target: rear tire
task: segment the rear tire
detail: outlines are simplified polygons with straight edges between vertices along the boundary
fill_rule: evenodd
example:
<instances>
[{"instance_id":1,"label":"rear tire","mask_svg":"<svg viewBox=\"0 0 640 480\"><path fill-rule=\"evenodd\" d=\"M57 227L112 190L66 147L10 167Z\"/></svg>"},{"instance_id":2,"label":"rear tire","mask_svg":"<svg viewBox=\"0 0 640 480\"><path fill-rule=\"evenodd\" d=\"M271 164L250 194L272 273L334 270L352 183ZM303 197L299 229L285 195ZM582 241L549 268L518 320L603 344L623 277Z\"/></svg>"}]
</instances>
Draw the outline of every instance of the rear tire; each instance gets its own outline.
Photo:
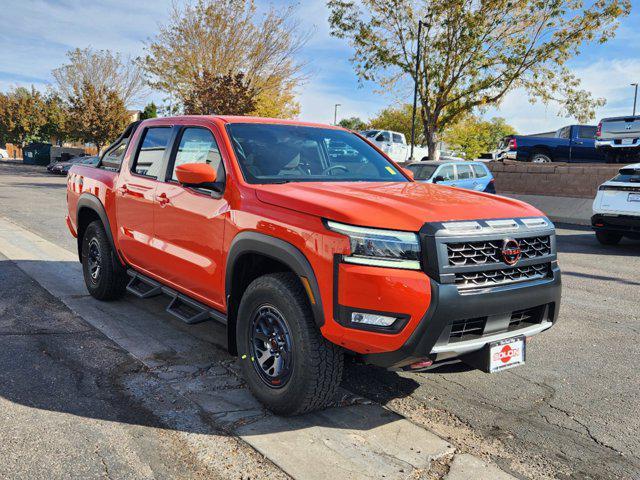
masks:
<instances>
[{"instance_id":1,"label":"rear tire","mask_svg":"<svg viewBox=\"0 0 640 480\"><path fill-rule=\"evenodd\" d=\"M118 259L105 232L103 225L98 219L87 225L82 241L82 261L84 278L87 289L92 296L99 300L111 300L121 298L125 293L128 280L128 275Z\"/></svg>"},{"instance_id":2,"label":"rear tire","mask_svg":"<svg viewBox=\"0 0 640 480\"><path fill-rule=\"evenodd\" d=\"M615 233L603 231L597 231L596 236L597 240L603 245L617 245L622 239L623 235Z\"/></svg>"},{"instance_id":3,"label":"rear tire","mask_svg":"<svg viewBox=\"0 0 640 480\"><path fill-rule=\"evenodd\" d=\"M539 152L535 152L532 154L531 161L533 163L550 163L552 162L552 158L548 155L545 153Z\"/></svg>"},{"instance_id":4,"label":"rear tire","mask_svg":"<svg viewBox=\"0 0 640 480\"><path fill-rule=\"evenodd\" d=\"M614 152L609 151L605 152L605 162L608 164L614 164L619 163L619 154L615 152Z\"/></svg>"},{"instance_id":5,"label":"rear tire","mask_svg":"<svg viewBox=\"0 0 640 480\"><path fill-rule=\"evenodd\" d=\"M238 353L244 376L253 395L272 412L281 415L296 415L325 407L334 398L342 377L343 363L343 352L341 348L324 339L315 323L307 295L298 278L292 273L277 273L263 276L253 281L246 290L240 302L236 331Z\"/></svg>"}]
</instances>

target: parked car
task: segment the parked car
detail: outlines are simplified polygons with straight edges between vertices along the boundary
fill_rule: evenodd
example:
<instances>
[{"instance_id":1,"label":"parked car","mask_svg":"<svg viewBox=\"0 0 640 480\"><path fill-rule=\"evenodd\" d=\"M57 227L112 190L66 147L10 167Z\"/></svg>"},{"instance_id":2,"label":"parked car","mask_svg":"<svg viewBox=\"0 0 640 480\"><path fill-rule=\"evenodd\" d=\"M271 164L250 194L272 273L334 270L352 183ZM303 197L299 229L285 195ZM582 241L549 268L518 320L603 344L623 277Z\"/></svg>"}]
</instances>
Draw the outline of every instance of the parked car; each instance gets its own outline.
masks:
<instances>
[{"instance_id":1,"label":"parked car","mask_svg":"<svg viewBox=\"0 0 640 480\"><path fill-rule=\"evenodd\" d=\"M580 163L605 162L603 151L596 150L595 146L596 126L582 125L570 125L557 130L553 136L527 135L513 135L505 137L499 150L503 150L502 158L537 163L561 162Z\"/></svg>"},{"instance_id":2,"label":"parked car","mask_svg":"<svg viewBox=\"0 0 640 480\"><path fill-rule=\"evenodd\" d=\"M424 162L414 162L405 167L412 171L415 180L420 182L431 183L435 183L489 193L496 193L495 186L495 180L489 169L481 162L471 162L459 161L457 162L428 161Z\"/></svg>"},{"instance_id":3,"label":"parked car","mask_svg":"<svg viewBox=\"0 0 640 480\"><path fill-rule=\"evenodd\" d=\"M72 166L67 183L67 226L76 238L87 290L98 300L118 299L127 291L141 298L169 295L167 311L188 324L214 319L226 327L228 347L238 360L250 390L265 405L277 414L297 414L324 407L333 399L340 383L345 352L383 367L416 371L459 359L488 372L500 371L525 362L525 339L548 329L558 320L561 285L553 224L537 209L520 201L454 188L413 181L410 175L355 133L340 128L275 119L241 117L191 116L145 120L129 130L104 154L97 169L78 164ZM328 154L327 143L346 144L344 156Z\"/></svg>"},{"instance_id":4,"label":"parked car","mask_svg":"<svg viewBox=\"0 0 640 480\"><path fill-rule=\"evenodd\" d=\"M393 160L399 163L403 163L411 160L411 146L407 144L405 135L401 133L387 130L368 130L361 132L363 136L373 143L385 153ZM413 158L417 160L428 160L428 149L415 145L414 147Z\"/></svg>"},{"instance_id":5,"label":"parked car","mask_svg":"<svg viewBox=\"0 0 640 480\"><path fill-rule=\"evenodd\" d=\"M9 158L9 155L6 149L4 149L0 148L0 160L7 159Z\"/></svg>"},{"instance_id":6,"label":"parked car","mask_svg":"<svg viewBox=\"0 0 640 480\"><path fill-rule=\"evenodd\" d=\"M96 156L87 156L83 157L76 157L72 158L65 162L57 162L47 167L47 169L50 173L62 175L67 175L71 167L75 164L80 164L88 166L97 166L99 162L100 158Z\"/></svg>"},{"instance_id":7,"label":"parked car","mask_svg":"<svg viewBox=\"0 0 640 480\"><path fill-rule=\"evenodd\" d=\"M620 242L623 237L640 239L640 163L622 167L616 176L600 186L593 204L593 214L591 222L599 242L606 245L614 245Z\"/></svg>"},{"instance_id":8,"label":"parked car","mask_svg":"<svg viewBox=\"0 0 640 480\"><path fill-rule=\"evenodd\" d=\"M629 161L638 161L640 154L640 116L631 116L627 117L614 117L602 119L599 123L597 129L595 145L598 151L602 153L608 163L625 163Z\"/></svg>"}]
</instances>

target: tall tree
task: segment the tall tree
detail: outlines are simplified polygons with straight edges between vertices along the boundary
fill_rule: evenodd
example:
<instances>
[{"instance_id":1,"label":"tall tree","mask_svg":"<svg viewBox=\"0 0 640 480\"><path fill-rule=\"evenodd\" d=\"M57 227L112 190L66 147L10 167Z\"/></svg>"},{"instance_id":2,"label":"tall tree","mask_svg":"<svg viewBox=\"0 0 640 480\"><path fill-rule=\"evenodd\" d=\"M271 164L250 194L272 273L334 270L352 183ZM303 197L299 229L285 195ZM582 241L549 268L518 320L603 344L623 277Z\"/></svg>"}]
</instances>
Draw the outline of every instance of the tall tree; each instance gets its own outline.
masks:
<instances>
[{"instance_id":1,"label":"tall tree","mask_svg":"<svg viewBox=\"0 0 640 480\"><path fill-rule=\"evenodd\" d=\"M193 84L192 90L184 100L184 108L185 114L200 115L216 114L229 115L247 115L256 109L256 89L248 85L242 73L221 75L214 75L208 72L204 72L203 77Z\"/></svg>"},{"instance_id":2,"label":"tall tree","mask_svg":"<svg viewBox=\"0 0 640 480\"><path fill-rule=\"evenodd\" d=\"M369 122L370 128L395 131L404 134L407 142L410 142L411 134L412 106L406 103L405 105L388 107L382 110L373 118ZM423 135L419 134L416 139L416 143L421 144Z\"/></svg>"},{"instance_id":3,"label":"tall tree","mask_svg":"<svg viewBox=\"0 0 640 480\"><path fill-rule=\"evenodd\" d=\"M29 142L42 139L43 127L47 124L46 103L42 94L32 86L30 90L21 86L5 94L0 94L0 138L5 142L9 142L23 147Z\"/></svg>"},{"instance_id":4,"label":"tall tree","mask_svg":"<svg viewBox=\"0 0 640 480\"><path fill-rule=\"evenodd\" d=\"M121 134L129 121L129 114L122 99L116 91L110 90L104 85L96 86L89 82L84 82L80 87L76 87L69 100L69 131L73 137L84 142L96 145L98 151Z\"/></svg>"},{"instance_id":5,"label":"tall tree","mask_svg":"<svg viewBox=\"0 0 640 480\"><path fill-rule=\"evenodd\" d=\"M356 131L365 130L367 127L367 123L358 117L351 117L349 118L345 118L339 121L338 124L343 127L352 130Z\"/></svg>"},{"instance_id":6,"label":"tall tree","mask_svg":"<svg viewBox=\"0 0 640 480\"><path fill-rule=\"evenodd\" d=\"M160 27L158 35L145 45L147 54L142 63L148 75L150 85L176 99L184 106L191 99L197 85L203 82L206 75L215 78L243 74L243 81L253 94L255 105L252 115L289 116L297 112L294 93L304 79L304 64L297 59L297 55L309 38L309 34L301 30L299 21L294 17L295 9L291 7L277 10L273 7L260 17L253 0L192 0L181 6L175 2L168 23Z\"/></svg>"},{"instance_id":7,"label":"tall tree","mask_svg":"<svg viewBox=\"0 0 640 480\"><path fill-rule=\"evenodd\" d=\"M503 137L516 133L515 129L511 126L507 124L503 118L495 117L489 120L485 120L473 115L469 115L446 128L443 134L442 138L449 148L453 149L456 153L464 153L467 159L477 159L482 153L489 152L497 148L498 144Z\"/></svg>"},{"instance_id":8,"label":"tall tree","mask_svg":"<svg viewBox=\"0 0 640 480\"><path fill-rule=\"evenodd\" d=\"M525 89L532 101L559 102L563 114L583 121L593 118L596 107L604 104L604 100L595 98L580 87L580 82L567 66L567 62L580 53L584 44L591 42L604 43L615 34L618 19L628 14L631 6L629 0L596 0L587 6L580 0L485 0L476 3L465 0L398 0L391 3L384 0L329 0L331 34L337 37L349 39L354 51L352 61L360 79L378 82L386 89L404 86L408 94L416 80L420 102L419 119L432 158L438 154L437 142L444 129L472 111L500 103L507 93L519 88ZM425 22L422 40L421 61L416 75L416 50L418 27L420 20Z\"/></svg>"},{"instance_id":9,"label":"tall tree","mask_svg":"<svg viewBox=\"0 0 640 480\"><path fill-rule=\"evenodd\" d=\"M68 63L52 71L57 93L63 101L69 102L74 95L87 84L93 85L95 90L105 89L118 95L126 106L130 106L140 100L145 94L145 82L144 75L138 64L134 59L106 50L77 49L67 52Z\"/></svg>"}]
</instances>

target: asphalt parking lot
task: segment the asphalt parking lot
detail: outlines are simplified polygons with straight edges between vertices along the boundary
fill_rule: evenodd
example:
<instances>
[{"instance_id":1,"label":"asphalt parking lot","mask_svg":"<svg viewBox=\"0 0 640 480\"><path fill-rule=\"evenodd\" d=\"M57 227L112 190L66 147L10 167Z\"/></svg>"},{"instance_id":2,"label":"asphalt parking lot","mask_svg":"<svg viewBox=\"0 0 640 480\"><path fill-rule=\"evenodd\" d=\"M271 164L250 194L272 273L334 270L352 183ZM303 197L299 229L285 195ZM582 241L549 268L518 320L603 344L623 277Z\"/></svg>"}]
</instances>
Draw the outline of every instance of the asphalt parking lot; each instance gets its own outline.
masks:
<instances>
[{"instance_id":1,"label":"asphalt parking lot","mask_svg":"<svg viewBox=\"0 0 640 480\"><path fill-rule=\"evenodd\" d=\"M526 365L494 376L456 366L421 374L388 372L352 363L347 366L343 386L347 391L373 400L444 437L460 450L488 459L521 478L640 478L640 397L640 346L638 287L640 283L640 242L625 241L617 247L601 247L589 231L572 228L559 228L558 241L563 278L563 302L559 324L530 343ZM0 258L0 353L1 372L0 410L7 421L0 428L0 454L14 460L13 469L24 468L31 454L29 436L37 436L42 424L52 425L41 439L47 460L35 463L25 476L42 477L56 464L77 467L79 471L104 473L102 453L124 438L129 446L111 450L121 468L112 478L141 477L143 471L174 478L240 475L231 464L216 463L193 436L214 436L219 447L242 457L254 478L283 476L277 468L246 445L203 425L187 429L167 429L164 414L126 389L133 381L142 391L153 383L120 348L104 358L107 340L63 307L12 264ZM68 251L75 252L75 242L65 227L65 177L49 177L43 168L0 162L0 216ZM185 330L152 305L148 306L167 332L182 336ZM189 331L203 345L216 346L216 333L202 326ZM62 367L43 352L53 352L56 359L74 358L75 365ZM64 427L55 423L60 412L72 412L75 423L64 418ZM78 463L84 449L94 451L94 461ZM221 362L232 362L218 349L214 359ZM37 406L39 416L23 410L25 406ZM83 398L86 405L75 406L73 398ZM83 433L91 429L93 437L83 440ZM64 455L64 451L76 451L79 455ZM37 374L30 375L30 364Z\"/></svg>"}]
</instances>

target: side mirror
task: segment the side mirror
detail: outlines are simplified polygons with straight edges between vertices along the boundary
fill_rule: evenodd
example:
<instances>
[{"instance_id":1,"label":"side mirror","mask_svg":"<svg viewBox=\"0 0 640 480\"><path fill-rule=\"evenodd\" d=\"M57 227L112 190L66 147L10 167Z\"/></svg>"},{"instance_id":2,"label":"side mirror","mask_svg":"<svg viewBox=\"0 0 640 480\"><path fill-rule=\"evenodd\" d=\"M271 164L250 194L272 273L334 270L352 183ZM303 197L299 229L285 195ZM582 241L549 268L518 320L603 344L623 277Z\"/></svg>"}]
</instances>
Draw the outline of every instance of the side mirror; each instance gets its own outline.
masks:
<instances>
[{"instance_id":1,"label":"side mirror","mask_svg":"<svg viewBox=\"0 0 640 480\"><path fill-rule=\"evenodd\" d=\"M403 173L407 176L412 180L415 180L414 173L410 169L406 168L402 168Z\"/></svg>"},{"instance_id":2,"label":"side mirror","mask_svg":"<svg viewBox=\"0 0 640 480\"><path fill-rule=\"evenodd\" d=\"M215 170L209 164L199 163L189 163L177 166L176 171L176 176L180 184L191 187L208 186L216 182L217 174Z\"/></svg>"},{"instance_id":3,"label":"side mirror","mask_svg":"<svg viewBox=\"0 0 640 480\"><path fill-rule=\"evenodd\" d=\"M443 176L438 175L433 179L433 183L437 183L444 182L445 180Z\"/></svg>"}]
</instances>

